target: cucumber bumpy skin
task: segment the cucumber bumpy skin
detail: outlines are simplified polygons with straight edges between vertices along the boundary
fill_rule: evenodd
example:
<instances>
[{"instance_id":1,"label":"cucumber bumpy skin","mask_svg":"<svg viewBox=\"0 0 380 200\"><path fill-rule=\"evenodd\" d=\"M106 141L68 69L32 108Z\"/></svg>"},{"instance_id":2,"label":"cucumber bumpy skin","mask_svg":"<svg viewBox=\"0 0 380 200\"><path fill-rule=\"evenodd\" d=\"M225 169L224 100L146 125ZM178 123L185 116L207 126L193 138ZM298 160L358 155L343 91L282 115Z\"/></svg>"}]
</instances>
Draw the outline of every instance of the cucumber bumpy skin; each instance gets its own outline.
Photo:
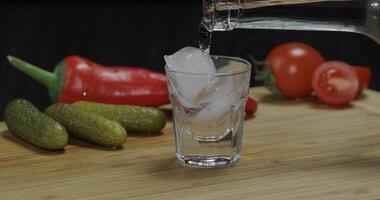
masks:
<instances>
[{"instance_id":1,"label":"cucumber bumpy skin","mask_svg":"<svg viewBox=\"0 0 380 200\"><path fill-rule=\"evenodd\" d=\"M166 123L166 116L162 111L157 108L145 107L140 106L122 105L118 105L99 103L84 101L80 101L72 104L73 107L76 107L82 110L99 114L105 117L119 122L127 131L141 133L152 133L159 132L165 127Z\"/></svg>"},{"instance_id":2,"label":"cucumber bumpy skin","mask_svg":"<svg viewBox=\"0 0 380 200\"><path fill-rule=\"evenodd\" d=\"M127 135L126 130L117 122L106 118L102 116L95 113L88 112L74 107L68 104L53 104L45 110L45 113L65 126L69 132L69 135L75 137L83 139L100 145L112 147L116 147L121 146L125 142Z\"/></svg>"},{"instance_id":3,"label":"cucumber bumpy skin","mask_svg":"<svg viewBox=\"0 0 380 200\"><path fill-rule=\"evenodd\" d=\"M56 150L63 149L67 145L69 137L66 129L62 125L43 113L38 110L32 103L27 100L23 99L14 99L6 105L5 112L5 121L8 128L10 132L29 143L34 145L38 147L50 150Z\"/></svg>"}]
</instances>

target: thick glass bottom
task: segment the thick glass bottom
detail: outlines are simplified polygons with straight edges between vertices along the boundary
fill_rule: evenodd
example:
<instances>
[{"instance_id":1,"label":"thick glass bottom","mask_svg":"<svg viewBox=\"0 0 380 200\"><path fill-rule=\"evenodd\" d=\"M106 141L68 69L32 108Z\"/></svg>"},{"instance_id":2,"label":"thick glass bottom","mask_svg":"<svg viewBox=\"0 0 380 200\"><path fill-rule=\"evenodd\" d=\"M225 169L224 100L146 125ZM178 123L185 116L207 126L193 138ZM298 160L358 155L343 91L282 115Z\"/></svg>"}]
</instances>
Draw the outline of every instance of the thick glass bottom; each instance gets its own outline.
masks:
<instances>
[{"instance_id":1,"label":"thick glass bottom","mask_svg":"<svg viewBox=\"0 0 380 200\"><path fill-rule=\"evenodd\" d=\"M224 156L226 155L218 156L187 156L177 153L176 154L177 160L182 164L186 166L205 168L220 167L229 166L236 162L240 159L240 154L234 154L230 156Z\"/></svg>"}]
</instances>

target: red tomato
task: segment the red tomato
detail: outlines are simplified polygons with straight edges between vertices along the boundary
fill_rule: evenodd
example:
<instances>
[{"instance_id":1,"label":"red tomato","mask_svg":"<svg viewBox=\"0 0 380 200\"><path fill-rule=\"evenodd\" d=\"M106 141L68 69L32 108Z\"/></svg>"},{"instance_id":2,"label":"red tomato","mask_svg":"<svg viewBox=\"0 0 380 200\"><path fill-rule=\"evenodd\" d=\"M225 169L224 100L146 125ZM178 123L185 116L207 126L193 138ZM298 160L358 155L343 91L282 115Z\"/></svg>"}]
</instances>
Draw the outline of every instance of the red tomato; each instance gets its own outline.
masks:
<instances>
[{"instance_id":1,"label":"red tomato","mask_svg":"<svg viewBox=\"0 0 380 200\"><path fill-rule=\"evenodd\" d=\"M245 110L246 115L249 116L253 115L257 110L257 103L253 98L249 97L248 98L248 99L246 103Z\"/></svg>"},{"instance_id":2,"label":"red tomato","mask_svg":"<svg viewBox=\"0 0 380 200\"><path fill-rule=\"evenodd\" d=\"M371 70L369 68L365 67L358 66L354 66L354 69L358 78L359 84L359 89L357 93L356 97L359 97L364 89L368 88L369 83L371 75Z\"/></svg>"},{"instance_id":3,"label":"red tomato","mask_svg":"<svg viewBox=\"0 0 380 200\"><path fill-rule=\"evenodd\" d=\"M312 83L313 89L320 101L332 106L342 106L347 104L354 99L357 93L359 85L357 76L356 76L355 72L351 66L343 62L337 61L330 61L324 63L316 69L313 75Z\"/></svg>"},{"instance_id":4,"label":"red tomato","mask_svg":"<svg viewBox=\"0 0 380 200\"><path fill-rule=\"evenodd\" d=\"M267 59L268 64L275 79L276 85L277 90L281 93L287 97L294 98L298 97L307 96L312 92L312 88L311 81L313 73L318 66L324 62L324 58L317 50L310 46L306 44L297 42L289 42L276 47L268 54Z\"/></svg>"}]
</instances>

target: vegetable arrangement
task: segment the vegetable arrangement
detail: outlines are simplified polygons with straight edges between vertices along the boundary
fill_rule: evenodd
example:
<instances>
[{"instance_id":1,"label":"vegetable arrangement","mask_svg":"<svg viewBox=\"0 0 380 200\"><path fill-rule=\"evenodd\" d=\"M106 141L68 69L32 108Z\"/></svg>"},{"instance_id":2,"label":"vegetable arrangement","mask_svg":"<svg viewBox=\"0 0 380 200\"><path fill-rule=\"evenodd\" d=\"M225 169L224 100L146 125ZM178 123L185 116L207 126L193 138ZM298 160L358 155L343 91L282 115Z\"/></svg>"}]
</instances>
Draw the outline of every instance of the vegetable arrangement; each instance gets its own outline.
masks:
<instances>
[{"instance_id":1,"label":"vegetable arrangement","mask_svg":"<svg viewBox=\"0 0 380 200\"><path fill-rule=\"evenodd\" d=\"M56 103L50 106L43 112L39 111L32 103L24 99L15 99L7 104L5 111L5 121L10 132L22 139L38 147L50 150L57 150L62 149L67 145L69 136L79 138L99 145L116 148L122 145L125 141L127 137L127 132L152 133L161 131L166 126L166 118L163 112L156 108L138 106L120 105L114 105L81 101L73 104L68 104Z\"/></svg>"},{"instance_id":2,"label":"vegetable arrangement","mask_svg":"<svg viewBox=\"0 0 380 200\"><path fill-rule=\"evenodd\" d=\"M166 123L166 118L162 111L153 107L168 104L169 100L166 78L164 74L141 68L120 66L106 67L79 56L68 56L59 63L53 73L44 70L15 57L7 56L11 65L35 79L47 87L51 98L55 103L49 107L44 112L40 112L31 102L23 99L16 99L8 103L5 110L5 121L10 131L24 140L41 148L55 150L64 148L68 141L68 137L77 137L104 146L117 147L122 145L126 140L128 131L144 133L158 132L162 130ZM337 107L345 106L361 95L363 90L368 87L371 75L370 69L362 66L353 66L341 61L326 61L322 54L312 47L306 44L298 42L290 42L278 46L270 51L265 62L259 62L251 57L254 63L257 79L262 81L275 94L279 94L289 98L298 98L313 95L327 105ZM248 98L245 109L246 115L251 117L257 110L257 103L253 98Z\"/></svg>"},{"instance_id":3,"label":"vegetable arrangement","mask_svg":"<svg viewBox=\"0 0 380 200\"><path fill-rule=\"evenodd\" d=\"M298 42L287 42L276 47L269 52L265 62L259 62L252 57L250 57L256 68L257 80L261 81L275 94L279 94L289 98L296 98L308 96L313 94L322 102L330 106L339 107L347 105L361 94L363 90L367 88L370 80L371 72L369 68L360 66L353 66L341 61L326 61L320 52L306 44Z\"/></svg>"},{"instance_id":4,"label":"vegetable arrangement","mask_svg":"<svg viewBox=\"0 0 380 200\"><path fill-rule=\"evenodd\" d=\"M166 117L162 111L152 107L168 104L169 100L166 75L142 68L117 66L111 67L102 66L85 58L77 56L69 56L65 58L58 64L53 73L44 70L15 57L7 56L11 65L35 79L47 87L50 97L55 103L47 108L44 112L39 111L32 103L24 99L15 99L8 103L5 112L5 121L11 133L38 147L51 150L63 149L67 145L69 137L76 137L99 145L116 148L122 145L127 137L127 132L146 133L160 132L166 126ZM257 109L257 102L249 97L245 109L247 116L253 115Z\"/></svg>"}]
</instances>

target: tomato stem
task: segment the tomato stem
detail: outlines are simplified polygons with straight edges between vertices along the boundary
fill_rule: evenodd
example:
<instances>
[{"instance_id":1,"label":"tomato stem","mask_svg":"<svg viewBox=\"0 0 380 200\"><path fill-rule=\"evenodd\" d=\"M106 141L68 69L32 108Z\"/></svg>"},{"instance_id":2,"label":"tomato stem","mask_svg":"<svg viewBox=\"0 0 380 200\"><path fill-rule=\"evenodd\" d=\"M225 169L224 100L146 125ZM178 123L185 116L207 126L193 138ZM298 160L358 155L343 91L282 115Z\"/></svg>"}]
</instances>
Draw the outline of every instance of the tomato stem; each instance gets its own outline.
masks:
<instances>
[{"instance_id":1,"label":"tomato stem","mask_svg":"<svg viewBox=\"0 0 380 200\"><path fill-rule=\"evenodd\" d=\"M249 60L253 63L253 69L256 75L258 75L260 72L266 65L267 64L266 61L260 61L258 60L250 54L248 56Z\"/></svg>"},{"instance_id":2,"label":"tomato stem","mask_svg":"<svg viewBox=\"0 0 380 200\"><path fill-rule=\"evenodd\" d=\"M262 81L264 86L268 88L273 94L277 96L281 96L281 94L278 90L276 84L276 80L271 71L266 60L262 61L260 61L255 58L251 55L249 53L248 57L249 59L253 64L253 68L255 75L255 80L260 81Z\"/></svg>"}]
</instances>

